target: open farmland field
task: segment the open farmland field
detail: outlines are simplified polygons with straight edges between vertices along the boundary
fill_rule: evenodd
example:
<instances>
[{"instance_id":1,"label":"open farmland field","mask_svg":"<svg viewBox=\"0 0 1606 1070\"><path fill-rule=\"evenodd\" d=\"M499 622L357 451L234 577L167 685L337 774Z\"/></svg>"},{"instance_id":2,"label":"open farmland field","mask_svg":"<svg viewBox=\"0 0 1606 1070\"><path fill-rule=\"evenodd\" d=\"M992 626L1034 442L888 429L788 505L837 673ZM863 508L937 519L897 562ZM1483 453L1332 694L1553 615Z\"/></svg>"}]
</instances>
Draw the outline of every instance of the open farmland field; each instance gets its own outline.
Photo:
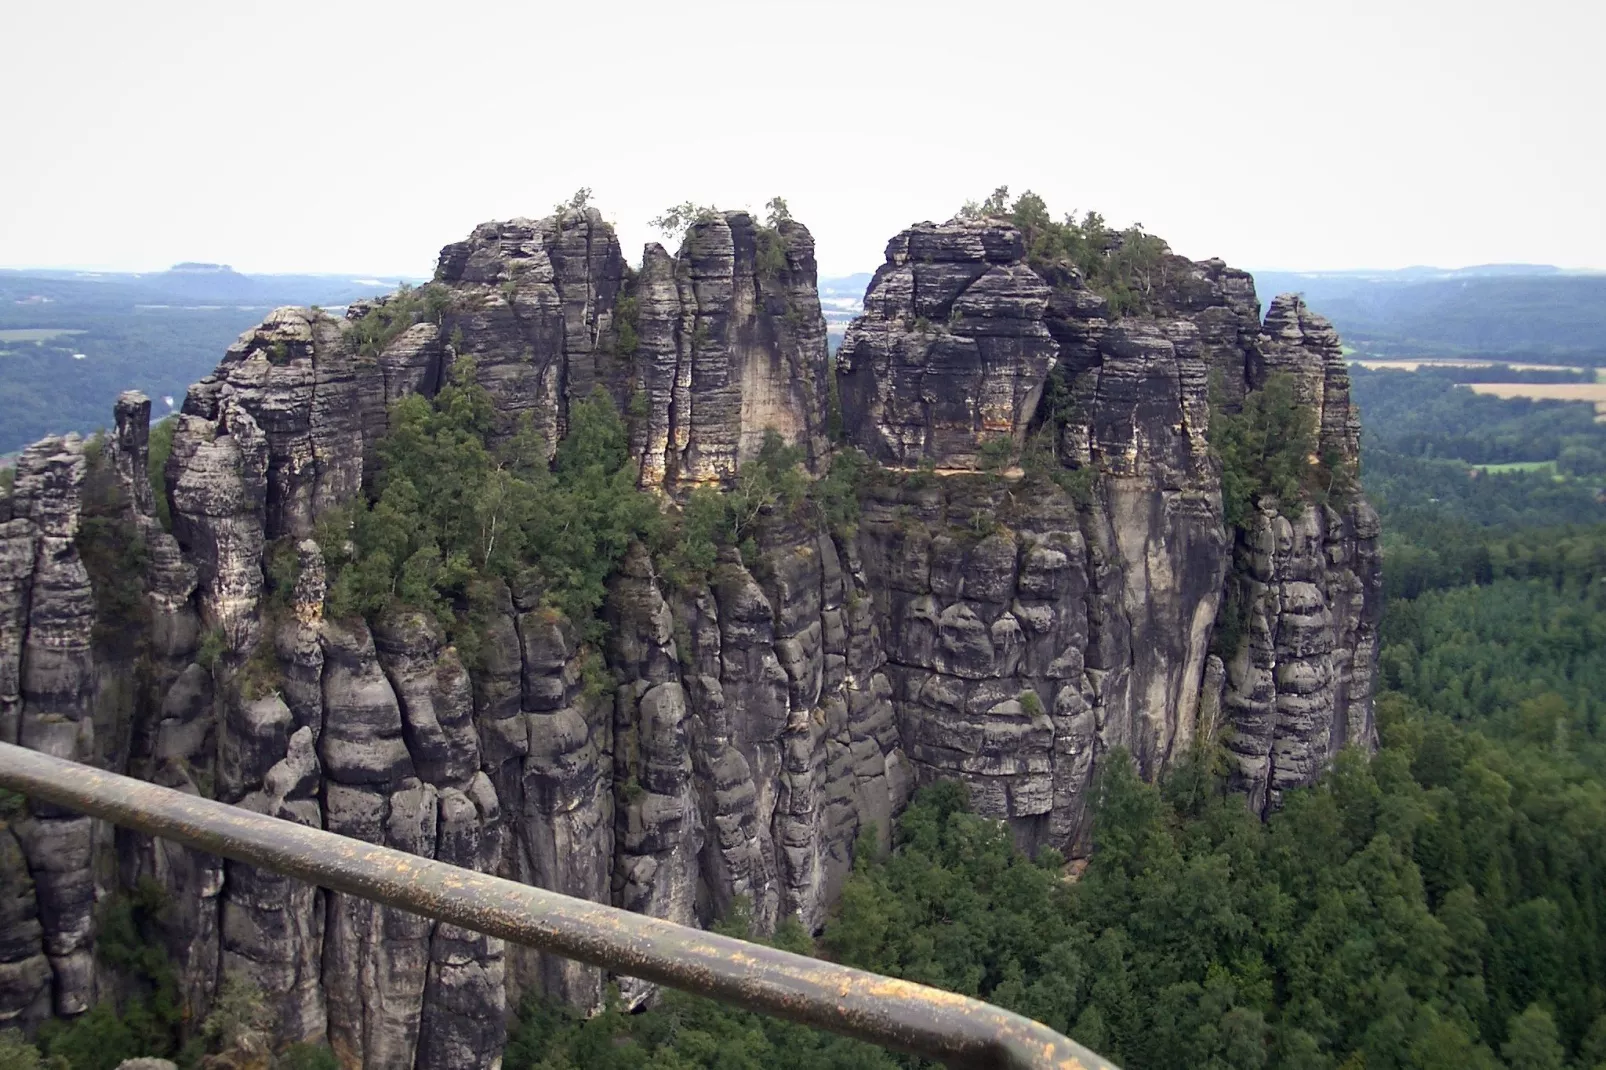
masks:
<instances>
[{"instance_id":1,"label":"open farmland field","mask_svg":"<svg viewBox=\"0 0 1606 1070\"><path fill-rule=\"evenodd\" d=\"M87 332L80 329L38 328L15 328L13 329L0 329L0 342L40 343L61 336L81 335Z\"/></svg>"},{"instance_id":2,"label":"open farmland field","mask_svg":"<svg viewBox=\"0 0 1606 1070\"><path fill-rule=\"evenodd\" d=\"M1516 462L1477 464L1470 466L1485 472L1498 473L1523 472L1547 474L1554 478L1561 478L1556 469L1556 461L1523 461Z\"/></svg>"},{"instance_id":3,"label":"open farmland field","mask_svg":"<svg viewBox=\"0 0 1606 1070\"><path fill-rule=\"evenodd\" d=\"M1502 398L1529 398L1535 400L1577 401L1594 403L1598 420L1606 421L1606 383L1598 377L1595 383L1550 383L1540 384L1518 383L1474 383L1465 385L1475 392Z\"/></svg>"},{"instance_id":4,"label":"open farmland field","mask_svg":"<svg viewBox=\"0 0 1606 1070\"><path fill-rule=\"evenodd\" d=\"M1424 368L1486 368L1499 366L1509 368L1515 371L1553 371L1578 372L1584 370L1577 365L1545 364L1526 362L1507 362L1488 360L1423 358L1419 359L1361 359L1350 362L1372 370L1391 370L1414 371Z\"/></svg>"}]
</instances>

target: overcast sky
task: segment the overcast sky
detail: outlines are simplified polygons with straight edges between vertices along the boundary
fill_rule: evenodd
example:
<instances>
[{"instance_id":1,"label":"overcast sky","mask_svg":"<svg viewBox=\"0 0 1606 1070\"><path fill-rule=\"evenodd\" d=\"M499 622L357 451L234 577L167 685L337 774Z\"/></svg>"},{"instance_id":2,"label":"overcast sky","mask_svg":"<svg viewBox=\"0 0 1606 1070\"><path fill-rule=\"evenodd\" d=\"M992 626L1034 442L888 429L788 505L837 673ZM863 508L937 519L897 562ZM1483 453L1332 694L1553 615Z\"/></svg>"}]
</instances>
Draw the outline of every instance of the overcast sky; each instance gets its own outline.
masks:
<instances>
[{"instance_id":1,"label":"overcast sky","mask_svg":"<svg viewBox=\"0 0 1606 1070\"><path fill-rule=\"evenodd\" d=\"M0 265L159 269L182 259L227 262L242 270L428 274L437 249L486 219L539 214L586 185L635 260L658 210L680 200L755 208L779 192L815 234L824 274L874 269L888 237L912 221L942 218L1001 183L1042 193L1056 212L1095 207L1116 223L1139 221L1185 255L1262 268L1324 269L1524 261L1606 269L1605 4L1598 0L1181 3L1101 2L621 2L145 3L4 0L5 62L0 67Z\"/></svg>"}]
</instances>

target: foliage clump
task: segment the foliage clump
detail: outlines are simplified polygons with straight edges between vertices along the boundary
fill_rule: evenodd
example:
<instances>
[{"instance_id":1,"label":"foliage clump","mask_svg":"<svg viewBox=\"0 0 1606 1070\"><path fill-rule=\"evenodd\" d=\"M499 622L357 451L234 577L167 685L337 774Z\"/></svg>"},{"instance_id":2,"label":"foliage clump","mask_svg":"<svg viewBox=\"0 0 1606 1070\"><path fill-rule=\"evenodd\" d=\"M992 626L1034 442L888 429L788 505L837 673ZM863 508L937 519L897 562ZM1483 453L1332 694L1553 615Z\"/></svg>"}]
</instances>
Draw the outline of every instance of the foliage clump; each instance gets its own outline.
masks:
<instances>
[{"instance_id":1,"label":"foliage clump","mask_svg":"<svg viewBox=\"0 0 1606 1070\"><path fill-rule=\"evenodd\" d=\"M606 597L606 582L633 540L650 538L660 524L657 503L637 489L626 429L608 396L600 390L570 406L568 434L559 442L550 468L545 443L527 422L498 446L490 446L499 423L488 392L475 381L473 364L465 358L454 367L451 381L432 401L416 394L396 403L390 431L377 449L381 464L372 501L360 501L327 523L320 539L331 573L329 608L334 616L374 616L396 604L432 613L466 656L476 649L476 622L486 608L493 582L538 583L545 602L567 615L587 641L599 638L604 628L596 613Z\"/></svg>"},{"instance_id":2,"label":"foliage clump","mask_svg":"<svg viewBox=\"0 0 1606 1070\"><path fill-rule=\"evenodd\" d=\"M266 1064L269 1049L271 1020L262 989L239 974L229 973L223 977L211 1010L201 1025L200 1036L210 1051L232 1057L230 1065Z\"/></svg>"},{"instance_id":3,"label":"foliage clump","mask_svg":"<svg viewBox=\"0 0 1606 1070\"><path fill-rule=\"evenodd\" d=\"M277 1057L274 1064L275 1070L340 1070L340 1064L332 1049L324 1044L304 1042L291 1045Z\"/></svg>"},{"instance_id":4,"label":"foliage clump","mask_svg":"<svg viewBox=\"0 0 1606 1070\"><path fill-rule=\"evenodd\" d=\"M236 675L230 681L243 701L252 702L280 691L284 684L282 669L277 657L273 640L268 636L262 636L258 641Z\"/></svg>"},{"instance_id":5,"label":"foliage clump","mask_svg":"<svg viewBox=\"0 0 1606 1070\"><path fill-rule=\"evenodd\" d=\"M554 214L561 217L571 211L583 211L590 207L593 191L590 187L581 187L565 201L559 201L554 207Z\"/></svg>"},{"instance_id":6,"label":"foliage clump","mask_svg":"<svg viewBox=\"0 0 1606 1070\"><path fill-rule=\"evenodd\" d=\"M1047 376L1033 426L1019 455L1019 463L1027 481L1047 481L1066 493L1078 506L1087 507L1093 503L1097 471L1091 466L1071 466L1061 455L1061 444L1068 430L1084 421L1083 407L1073 394L1063 365L1057 365Z\"/></svg>"},{"instance_id":7,"label":"foliage clump","mask_svg":"<svg viewBox=\"0 0 1606 1070\"><path fill-rule=\"evenodd\" d=\"M432 282L416 288L403 284L395 294L373 305L351 325L348 339L354 353L367 360L377 359L392 342L411 327L420 322L443 323L452 301L451 291L443 285Z\"/></svg>"},{"instance_id":8,"label":"foliage clump","mask_svg":"<svg viewBox=\"0 0 1606 1070\"><path fill-rule=\"evenodd\" d=\"M677 245L683 240L688 229L695 223L711 221L721 216L719 209L712 205L699 205L689 200L665 209L661 214L649 220L649 225L663 233L671 243Z\"/></svg>"},{"instance_id":9,"label":"foliage clump","mask_svg":"<svg viewBox=\"0 0 1606 1070\"><path fill-rule=\"evenodd\" d=\"M754 457L742 465L733 484L729 488L698 487L688 496L677 521L665 530L656 547L660 571L677 587L708 581L721 546L738 546L750 567L759 555L757 539L767 523L796 515L811 492L811 484L803 463L806 455L802 447L787 444L778 431L766 429L762 445Z\"/></svg>"},{"instance_id":10,"label":"foliage clump","mask_svg":"<svg viewBox=\"0 0 1606 1070\"><path fill-rule=\"evenodd\" d=\"M871 473L872 463L866 455L857 449L843 448L832 454L826 474L810 486L808 494L827 530L845 539L851 539L857 531L860 512L860 497Z\"/></svg>"},{"instance_id":11,"label":"foliage clump","mask_svg":"<svg viewBox=\"0 0 1606 1070\"><path fill-rule=\"evenodd\" d=\"M87 442L84 451L86 467L81 496L82 507L75 545L90 580L95 604L94 636L98 642L122 653L132 653L148 634L149 608L143 593L148 551L144 536L132 517L132 505L106 451L104 438L98 435Z\"/></svg>"},{"instance_id":12,"label":"foliage clump","mask_svg":"<svg viewBox=\"0 0 1606 1070\"><path fill-rule=\"evenodd\" d=\"M177 975L163 942L167 904L163 888L147 878L132 890L112 897L101 907L95 951L100 962L118 982L119 998L99 1000L85 1013L69 1022L56 1019L42 1025L37 1043L53 1067L65 1064L66 1070L113 1070L122 1060L143 1057L171 1057L179 1052L184 1015Z\"/></svg>"},{"instance_id":13,"label":"foliage clump","mask_svg":"<svg viewBox=\"0 0 1606 1070\"><path fill-rule=\"evenodd\" d=\"M639 298L630 294L622 294L616 303L612 319L615 335L614 349L618 356L631 358L639 347Z\"/></svg>"},{"instance_id":14,"label":"foliage clump","mask_svg":"<svg viewBox=\"0 0 1606 1070\"><path fill-rule=\"evenodd\" d=\"M229 651L227 637L220 626L206 629L199 637L195 660L196 664L208 672L213 672L222 662Z\"/></svg>"},{"instance_id":15,"label":"foliage clump","mask_svg":"<svg viewBox=\"0 0 1606 1070\"><path fill-rule=\"evenodd\" d=\"M45 1065L39 1049L28 1041L21 1031L13 1028L0 1031L0 1070L43 1070Z\"/></svg>"},{"instance_id":16,"label":"foliage clump","mask_svg":"<svg viewBox=\"0 0 1606 1070\"><path fill-rule=\"evenodd\" d=\"M1270 375L1260 389L1247 392L1240 410L1234 413L1222 403L1217 383L1212 382L1209 442L1221 465L1223 506L1226 523L1241 529L1250 527L1259 499L1269 495L1289 515L1298 516L1305 498L1324 502L1338 485L1343 465L1337 457L1318 457L1315 414L1296 397L1293 378L1284 372Z\"/></svg>"},{"instance_id":17,"label":"foliage clump","mask_svg":"<svg viewBox=\"0 0 1606 1070\"><path fill-rule=\"evenodd\" d=\"M165 530L172 531L171 507L165 480L165 468L172 451L174 435L177 428L177 417L169 416L152 424L149 432L147 458L147 475L152 489L157 517Z\"/></svg>"},{"instance_id":18,"label":"foliage clump","mask_svg":"<svg viewBox=\"0 0 1606 1070\"><path fill-rule=\"evenodd\" d=\"M1106 298L1113 316L1155 312L1158 291L1170 280L1172 254L1162 239L1145 231L1139 223L1123 229L1111 228L1100 214L1089 210L1079 220L1073 212L1056 221L1042 198L1028 190L1010 201L1008 186L999 186L983 202L968 201L958 213L960 219L975 220L997 218L1010 222L1022 232L1030 265L1052 280L1056 268L1064 264L1074 268L1088 288Z\"/></svg>"},{"instance_id":19,"label":"foliage clump","mask_svg":"<svg viewBox=\"0 0 1606 1070\"><path fill-rule=\"evenodd\" d=\"M776 195L766 203L766 220L756 228L757 254L756 270L760 277L770 279L778 277L787 268L786 246L778 230L782 223L791 220L791 215L785 199Z\"/></svg>"},{"instance_id":20,"label":"foliage clump","mask_svg":"<svg viewBox=\"0 0 1606 1070\"><path fill-rule=\"evenodd\" d=\"M977 453L978 465L983 472L993 475L1003 475L1015 459L1014 441L1006 435L990 438L979 447Z\"/></svg>"},{"instance_id":21,"label":"foliage clump","mask_svg":"<svg viewBox=\"0 0 1606 1070\"><path fill-rule=\"evenodd\" d=\"M802 465L806 453L801 446L788 445L778 431L766 429L761 447L752 460L742 466L734 486L724 494L729 512L731 538L739 545L755 536L762 520L772 514L786 515L795 511L805 498L809 487L808 476Z\"/></svg>"}]
</instances>

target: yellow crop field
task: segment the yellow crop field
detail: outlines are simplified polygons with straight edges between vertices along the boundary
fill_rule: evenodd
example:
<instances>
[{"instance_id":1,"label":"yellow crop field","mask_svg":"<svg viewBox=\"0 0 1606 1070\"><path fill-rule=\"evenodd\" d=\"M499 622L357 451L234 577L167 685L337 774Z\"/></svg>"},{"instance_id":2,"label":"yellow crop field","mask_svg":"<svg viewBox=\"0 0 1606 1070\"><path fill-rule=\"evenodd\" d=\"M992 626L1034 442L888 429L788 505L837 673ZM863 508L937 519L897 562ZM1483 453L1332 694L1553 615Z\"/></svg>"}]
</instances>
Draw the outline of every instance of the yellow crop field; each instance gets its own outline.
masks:
<instances>
[{"instance_id":1,"label":"yellow crop field","mask_svg":"<svg viewBox=\"0 0 1606 1070\"><path fill-rule=\"evenodd\" d=\"M1368 359L1350 361L1370 370L1393 370L1414 371L1424 368L1484 368L1502 366L1518 371L1525 370L1578 372L1584 370L1578 366L1543 364L1524 362L1501 362L1472 359L1459 360L1455 359L1426 358L1413 360L1409 359Z\"/></svg>"},{"instance_id":2,"label":"yellow crop field","mask_svg":"<svg viewBox=\"0 0 1606 1070\"><path fill-rule=\"evenodd\" d=\"M1539 384L1515 383L1486 383L1466 384L1472 391L1503 398L1525 397L1537 400L1550 400L1588 402L1594 404L1598 420L1606 423L1606 380L1592 383L1561 383Z\"/></svg>"}]
</instances>

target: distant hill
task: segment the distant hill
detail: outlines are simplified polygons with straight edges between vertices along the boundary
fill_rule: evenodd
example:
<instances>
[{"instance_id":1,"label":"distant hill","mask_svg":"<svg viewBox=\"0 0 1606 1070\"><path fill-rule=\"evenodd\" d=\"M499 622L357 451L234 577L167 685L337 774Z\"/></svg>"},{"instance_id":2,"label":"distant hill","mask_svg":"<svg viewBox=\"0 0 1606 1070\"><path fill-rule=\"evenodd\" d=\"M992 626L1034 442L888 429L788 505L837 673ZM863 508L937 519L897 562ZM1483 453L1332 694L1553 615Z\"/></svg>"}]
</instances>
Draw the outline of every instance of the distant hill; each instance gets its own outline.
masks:
<instances>
[{"instance_id":1,"label":"distant hill","mask_svg":"<svg viewBox=\"0 0 1606 1070\"><path fill-rule=\"evenodd\" d=\"M39 296L84 307L127 308L136 305L186 304L248 304L262 307L319 304L330 308L395 289L404 280L395 276L304 274L242 275L226 265L182 263L160 273L110 273L60 270L0 270L0 316L10 313L10 307Z\"/></svg>"},{"instance_id":2,"label":"distant hill","mask_svg":"<svg viewBox=\"0 0 1606 1070\"><path fill-rule=\"evenodd\" d=\"M834 354L850 321L862 311L862 299L873 277L870 273L857 273L847 276L828 277L817 280L822 308L827 321L829 345Z\"/></svg>"},{"instance_id":3,"label":"distant hill","mask_svg":"<svg viewBox=\"0 0 1606 1070\"><path fill-rule=\"evenodd\" d=\"M55 270L0 270L0 455L10 453L48 433L91 432L105 423L117 393L133 387L151 396L158 416L181 403L188 386L211 371L230 344L274 307L316 305L331 308L394 290L402 280L351 275L246 275L225 265L186 263L156 273L107 273Z\"/></svg>"},{"instance_id":4,"label":"distant hill","mask_svg":"<svg viewBox=\"0 0 1606 1070\"><path fill-rule=\"evenodd\" d=\"M1468 353L1512 356L1559 357L1591 364L1606 364L1606 273L1567 272L1549 265L1514 265L1498 264L1450 270L1422 266L1398 270L1306 273L1255 271L1257 290L1263 302L1280 292L1301 292L1313 308L1333 321L1348 344L1370 352L1409 355Z\"/></svg>"}]
</instances>

